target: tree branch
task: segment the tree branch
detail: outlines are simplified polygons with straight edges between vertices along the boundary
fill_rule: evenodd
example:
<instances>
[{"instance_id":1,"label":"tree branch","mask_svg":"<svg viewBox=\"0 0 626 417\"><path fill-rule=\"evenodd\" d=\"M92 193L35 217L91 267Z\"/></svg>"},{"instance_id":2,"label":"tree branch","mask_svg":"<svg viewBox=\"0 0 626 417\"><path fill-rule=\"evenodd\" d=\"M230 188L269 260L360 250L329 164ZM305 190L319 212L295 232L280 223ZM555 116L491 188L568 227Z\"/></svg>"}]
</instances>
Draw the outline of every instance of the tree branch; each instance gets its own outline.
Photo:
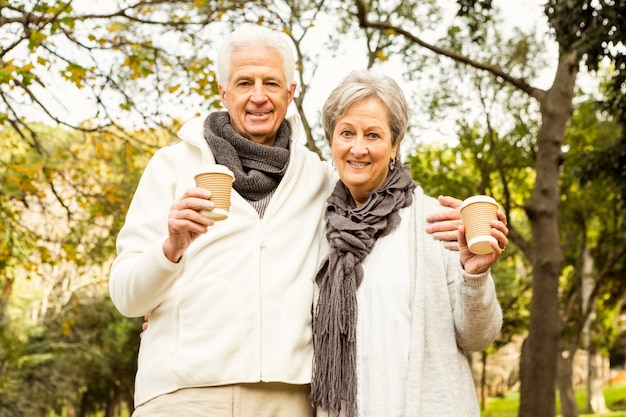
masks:
<instances>
[{"instance_id":1,"label":"tree branch","mask_svg":"<svg viewBox=\"0 0 626 417\"><path fill-rule=\"evenodd\" d=\"M469 65L477 69L486 71L503 80L511 84L541 102L546 93L545 90L533 87L523 79L517 78L512 76L502 69L501 67L487 64L473 60L461 54L441 48L425 41L402 28L386 22L374 22L367 19L367 10L363 0L354 0L357 7L356 16L359 22L360 28L370 28L395 33L401 35L409 41L433 52L439 55L445 56L458 62Z\"/></svg>"}]
</instances>

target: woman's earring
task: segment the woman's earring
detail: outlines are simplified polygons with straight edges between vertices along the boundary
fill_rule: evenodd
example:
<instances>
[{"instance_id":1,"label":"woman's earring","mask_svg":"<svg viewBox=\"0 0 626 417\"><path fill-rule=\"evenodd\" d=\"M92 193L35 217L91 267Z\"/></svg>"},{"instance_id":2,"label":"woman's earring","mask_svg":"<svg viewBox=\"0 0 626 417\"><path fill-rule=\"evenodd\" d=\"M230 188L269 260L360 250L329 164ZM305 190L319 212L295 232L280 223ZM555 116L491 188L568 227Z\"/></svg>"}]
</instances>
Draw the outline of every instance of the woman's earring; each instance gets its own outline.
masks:
<instances>
[{"instance_id":1,"label":"woman's earring","mask_svg":"<svg viewBox=\"0 0 626 417\"><path fill-rule=\"evenodd\" d=\"M391 159L389 163L389 170L392 171L394 170L396 165L396 161L395 158L393 159Z\"/></svg>"}]
</instances>

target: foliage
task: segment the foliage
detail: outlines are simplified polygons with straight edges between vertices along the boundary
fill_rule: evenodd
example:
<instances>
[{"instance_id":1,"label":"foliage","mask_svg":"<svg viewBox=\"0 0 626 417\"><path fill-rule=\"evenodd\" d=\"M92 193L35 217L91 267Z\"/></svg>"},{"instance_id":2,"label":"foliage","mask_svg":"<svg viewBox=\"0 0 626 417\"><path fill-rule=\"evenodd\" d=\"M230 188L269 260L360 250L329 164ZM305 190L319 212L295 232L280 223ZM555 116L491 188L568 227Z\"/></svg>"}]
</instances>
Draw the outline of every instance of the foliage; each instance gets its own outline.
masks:
<instances>
[{"instance_id":1,"label":"foliage","mask_svg":"<svg viewBox=\"0 0 626 417\"><path fill-rule=\"evenodd\" d=\"M6 129L0 132L8 148L1 158L0 175L5 185L0 200L2 244L0 248L6 255L0 265L3 284L7 289L20 274L27 278L37 275L44 268L51 268L63 261L73 263L78 268L89 268L95 262L107 260L114 251L114 241L143 165L151 151L142 144L122 141L113 133L103 132L94 134L30 124L29 129L34 135L45 139L35 147L25 144L14 129ZM164 140L158 133L150 140L148 132L138 132L147 143L162 144Z\"/></svg>"},{"instance_id":2,"label":"foliage","mask_svg":"<svg viewBox=\"0 0 626 417\"><path fill-rule=\"evenodd\" d=\"M575 347L582 328L590 317L591 342L603 351L606 356L618 337L619 315L623 305L622 297L626 290L622 279L614 279L624 274L624 256L626 245L623 235L623 227L626 221L626 207L623 203L623 186L617 173L621 168L603 164L598 175L589 174L597 171L598 154L606 154L608 149L615 149L615 144L622 135L619 122L614 116L604 111L596 101L590 100L579 103L568 128L567 138L568 148L562 175L562 200L560 214L562 241L564 245L565 264L563 285L562 306L564 320L563 333L566 339L573 340ZM583 260L588 250L594 263L594 284L590 309L585 311L586 300L582 285L584 269Z\"/></svg>"},{"instance_id":3,"label":"foliage","mask_svg":"<svg viewBox=\"0 0 626 417\"><path fill-rule=\"evenodd\" d=\"M576 50L588 67L593 70L597 70L602 62L607 58L613 61L622 74L616 73L617 77L614 81L625 80L623 70L626 69L626 54L619 50L619 45L623 45L626 34L626 30L623 26L623 17L626 12L626 2L619 0L608 2L598 2L586 0L575 2L563 0L549 0L545 7L546 15L555 33L557 41L565 50Z\"/></svg>"},{"instance_id":4,"label":"foliage","mask_svg":"<svg viewBox=\"0 0 626 417\"><path fill-rule=\"evenodd\" d=\"M0 25L5 33L15 34L10 40L5 38L0 56L3 66L0 76L1 100L4 116L3 123L24 128L27 123L19 116L29 102L55 122L86 130L94 130L117 124L110 109L116 107L128 111L130 117L139 117L160 126L162 115L158 105L169 95L209 99L208 103L216 103L217 91L211 61L198 31L209 22L217 20L228 10L237 10L240 6L232 4L221 7L220 3L177 1L160 2L138 1L131 4L116 2L105 5L90 4L85 7L65 1L33 2L3 0ZM80 88L86 106L93 110L88 118L95 124L90 127L80 126L55 103L62 104L63 97L46 97L45 91L36 87L57 79L49 75L64 78L68 93L74 93ZM28 49L28 56L23 54L24 49Z\"/></svg>"},{"instance_id":5,"label":"foliage","mask_svg":"<svg viewBox=\"0 0 626 417\"><path fill-rule=\"evenodd\" d=\"M92 395L100 395L100 402L88 403L97 408L107 403L114 386L97 366L103 366L110 370L136 363L135 350L116 351L123 346L119 335L98 334L103 328L94 324L97 314L101 314L102 323L124 326L113 307L105 300L107 267L114 252L114 242L140 174L153 149L170 141L167 132L137 132L138 141L124 143L118 136L106 132L88 133L31 124L30 129L45 140L37 151L24 143L11 128L0 131L5 143L12 144L0 158L0 176L5 179L0 205L3 215L0 229L8 256L1 258L3 270L0 281L6 290L2 299L0 345L0 389L3 395L0 404L0 415L33 415L38 406L41 414L49 408L59 409L69 402L78 408L80 400ZM120 396L127 402L133 379L132 373L118 374L116 383L125 391ZM81 340L68 339L70 330L80 331ZM106 383L107 394L97 391L100 383ZM121 353L116 357L104 357L100 350L105 349L105 354ZM140 326L135 325L132 331L135 342ZM84 369L75 364L97 362ZM83 350L94 357L77 357ZM115 349L106 348L107 343L115 343Z\"/></svg>"},{"instance_id":6,"label":"foliage","mask_svg":"<svg viewBox=\"0 0 626 417\"><path fill-rule=\"evenodd\" d=\"M98 297L88 294L75 293L70 302L56 318L43 326L30 326L22 339L22 343L14 345L11 353L16 359L16 366L10 367L3 379L5 382L0 389L0 415L45 415L53 409L59 415L62 409L74 409L81 415L93 415L107 406L120 408L120 403L125 402L132 407L132 383L134 379L141 321L122 318L102 291Z\"/></svg>"}]
</instances>

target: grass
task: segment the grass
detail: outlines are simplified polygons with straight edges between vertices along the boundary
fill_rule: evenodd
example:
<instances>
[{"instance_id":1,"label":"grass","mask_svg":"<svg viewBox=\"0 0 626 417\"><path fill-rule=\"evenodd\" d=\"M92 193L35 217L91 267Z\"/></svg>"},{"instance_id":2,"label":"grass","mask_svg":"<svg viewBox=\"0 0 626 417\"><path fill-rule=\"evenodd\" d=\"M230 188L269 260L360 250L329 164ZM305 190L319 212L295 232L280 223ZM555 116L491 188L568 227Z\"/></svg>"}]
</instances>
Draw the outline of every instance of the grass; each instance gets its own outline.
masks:
<instances>
[{"instance_id":1,"label":"grass","mask_svg":"<svg viewBox=\"0 0 626 417\"><path fill-rule=\"evenodd\" d=\"M575 391L578 408L580 411L579 417L626 417L626 384L606 387L604 391L604 395L607 407L611 410L609 413L601 414L585 414L587 393L585 389ZM512 392L501 398L490 398L487 409L482 411L482 416L487 417L517 417L519 405L519 392ZM559 409L559 401L557 396L557 412Z\"/></svg>"},{"instance_id":2,"label":"grass","mask_svg":"<svg viewBox=\"0 0 626 417\"><path fill-rule=\"evenodd\" d=\"M612 411L602 414L587 414L582 412L586 409L586 389L579 390L575 392L578 408L580 410L579 417L626 417L626 384L622 384L604 388L604 395L607 407ZM483 410L481 414L484 417L517 417L519 405L519 392L511 392L501 398L489 398L488 410ZM557 394L557 413L559 409L560 403ZM122 416L129 416L127 410ZM54 414L49 414L49 417L57 416Z\"/></svg>"}]
</instances>

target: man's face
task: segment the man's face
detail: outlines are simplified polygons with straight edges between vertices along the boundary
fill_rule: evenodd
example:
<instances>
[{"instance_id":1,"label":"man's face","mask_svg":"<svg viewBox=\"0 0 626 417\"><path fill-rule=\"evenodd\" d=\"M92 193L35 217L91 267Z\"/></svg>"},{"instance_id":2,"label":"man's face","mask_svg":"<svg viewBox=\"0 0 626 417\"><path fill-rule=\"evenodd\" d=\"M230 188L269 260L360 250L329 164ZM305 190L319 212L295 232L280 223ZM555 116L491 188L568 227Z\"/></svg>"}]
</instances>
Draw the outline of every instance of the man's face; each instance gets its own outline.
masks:
<instances>
[{"instance_id":1,"label":"man's face","mask_svg":"<svg viewBox=\"0 0 626 417\"><path fill-rule=\"evenodd\" d=\"M287 85L281 58L277 52L264 48L248 48L233 52L231 59L231 70L226 86L219 86L222 102L228 111L234 131L255 142L271 146L274 142L277 131L286 115L287 109L294 96L296 84Z\"/></svg>"}]
</instances>

